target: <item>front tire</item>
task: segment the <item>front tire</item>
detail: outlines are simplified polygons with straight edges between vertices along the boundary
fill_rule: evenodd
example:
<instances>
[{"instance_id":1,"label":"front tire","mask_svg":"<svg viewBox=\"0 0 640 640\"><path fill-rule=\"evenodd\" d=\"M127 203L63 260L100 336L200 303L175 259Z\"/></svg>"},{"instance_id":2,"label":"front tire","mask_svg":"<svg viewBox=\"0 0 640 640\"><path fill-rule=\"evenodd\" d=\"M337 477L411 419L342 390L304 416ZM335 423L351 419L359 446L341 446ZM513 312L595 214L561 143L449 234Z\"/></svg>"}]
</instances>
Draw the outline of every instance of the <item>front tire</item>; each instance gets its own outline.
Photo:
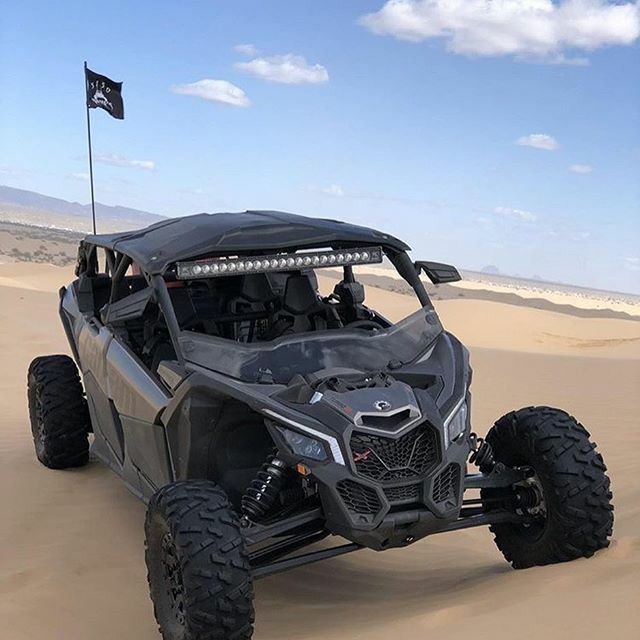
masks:
<instances>
[{"instance_id":1,"label":"front tire","mask_svg":"<svg viewBox=\"0 0 640 640\"><path fill-rule=\"evenodd\" d=\"M154 613L164 640L211 640L215 639L248 640L252 637L254 619L253 598L253 585L248 557L238 519L222 489L209 481L181 481L162 487L152 498L148 507L145 525L146 539L146 560L150 593L154 606Z\"/></svg>"},{"instance_id":2,"label":"front tire","mask_svg":"<svg viewBox=\"0 0 640 640\"><path fill-rule=\"evenodd\" d=\"M499 419L488 433L486 440L492 447L496 461L509 467L530 466L535 475L531 481L542 494L536 520L530 524L506 523L495 524L490 527L498 547L508 561L517 569L568 561L582 557L591 557L597 550L608 547L613 525L612 495L604 461L586 429L573 417L563 411L548 407L529 407L508 414ZM483 497L492 497L495 490L486 489L481 492Z\"/></svg>"},{"instance_id":3,"label":"front tire","mask_svg":"<svg viewBox=\"0 0 640 640\"><path fill-rule=\"evenodd\" d=\"M73 360L65 355L42 356L33 360L28 371L28 399L31 428L37 457L42 464L51 469L61 469L84 466L89 460L89 447L88 434L90 430L90 420L87 404L77 368Z\"/></svg>"}]
</instances>

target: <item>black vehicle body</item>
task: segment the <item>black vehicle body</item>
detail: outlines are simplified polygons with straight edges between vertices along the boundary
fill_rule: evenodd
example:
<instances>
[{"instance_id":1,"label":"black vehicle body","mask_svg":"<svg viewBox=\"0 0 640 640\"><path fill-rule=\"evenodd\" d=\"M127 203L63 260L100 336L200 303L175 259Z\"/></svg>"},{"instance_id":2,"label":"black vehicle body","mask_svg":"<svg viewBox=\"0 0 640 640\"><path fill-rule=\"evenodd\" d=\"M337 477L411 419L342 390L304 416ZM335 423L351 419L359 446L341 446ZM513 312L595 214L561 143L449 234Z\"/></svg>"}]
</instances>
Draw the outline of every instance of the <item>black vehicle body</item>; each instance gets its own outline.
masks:
<instances>
[{"instance_id":1,"label":"black vehicle body","mask_svg":"<svg viewBox=\"0 0 640 640\"><path fill-rule=\"evenodd\" d=\"M406 545L435 532L520 519L513 510L485 510L476 499L463 504L464 489L508 487L523 477L518 470L488 465L482 473L466 474L466 462L476 445L469 423L471 369L467 349L442 327L418 274L424 270L434 282L457 280L456 270L443 264L411 262L404 242L377 231L337 222L265 211L194 216L169 220L140 231L87 237L80 245L76 280L60 292L60 315L84 382L94 436L92 452L122 477L132 491L146 502L160 488L178 480L209 479L221 486L240 513L248 490L275 451L282 469L279 502L274 496L242 519L255 577L364 547L378 550ZM265 284L265 274L234 275L205 286L177 276L181 261L226 259L230 256L303 255L306 250L323 249L368 253L380 249L415 292L421 308L396 325L364 306L350 266L345 266L340 301L309 297L308 281L315 291L314 275L303 268L276 274L284 288L279 298L272 281L266 296L252 293L254 285ZM291 557L291 553L330 534L342 535L350 544ZM314 440L314 459L300 454L290 445L291 432ZM287 321L285 334L273 336L272 313ZM316 318L331 317L333 303L341 326L330 328ZM252 336L261 322L268 340L237 339L239 334ZM235 293L222 307L219 303L227 286ZM291 279L304 290L297 298ZM97 250L104 250L104 267L98 261ZM236 339L220 334L230 330Z\"/></svg>"}]
</instances>

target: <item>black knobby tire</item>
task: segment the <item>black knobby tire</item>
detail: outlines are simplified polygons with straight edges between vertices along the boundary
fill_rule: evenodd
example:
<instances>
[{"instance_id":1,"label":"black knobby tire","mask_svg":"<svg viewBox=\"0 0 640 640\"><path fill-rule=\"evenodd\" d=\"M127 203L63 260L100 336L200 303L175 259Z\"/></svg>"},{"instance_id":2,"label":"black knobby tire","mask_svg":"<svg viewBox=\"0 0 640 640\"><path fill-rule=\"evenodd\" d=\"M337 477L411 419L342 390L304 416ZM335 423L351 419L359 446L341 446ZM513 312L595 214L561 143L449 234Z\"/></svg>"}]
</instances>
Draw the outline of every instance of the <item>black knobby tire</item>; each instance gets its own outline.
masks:
<instances>
[{"instance_id":1,"label":"black knobby tire","mask_svg":"<svg viewBox=\"0 0 640 640\"><path fill-rule=\"evenodd\" d=\"M591 557L597 550L608 547L613 525L612 496L604 462L586 429L573 417L563 411L548 407L528 407L508 414L499 419L489 432L486 439L493 449L496 460L510 466L531 466L542 491L544 502L542 522L527 525L511 523L494 524L490 528L494 535L496 544L507 560L517 569L568 561L582 557ZM482 491L483 497L492 495L491 488Z\"/></svg>"},{"instance_id":2,"label":"black knobby tire","mask_svg":"<svg viewBox=\"0 0 640 640\"><path fill-rule=\"evenodd\" d=\"M70 357L63 355L42 356L33 360L28 371L28 399L31 428L37 457L42 464L52 469L61 469L84 466L89 460L89 447L88 434L90 430L90 419L83 388L76 365Z\"/></svg>"},{"instance_id":3,"label":"black knobby tire","mask_svg":"<svg viewBox=\"0 0 640 640\"><path fill-rule=\"evenodd\" d=\"M152 498L148 507L145 525L146 539L146 560L150 593L154 606L154 613L164 640L248 640L252 637L254 620L253 589L250 565L238 519L224 491L210 481L181 481L163 487Z\"/></svg>"}]
</instances>

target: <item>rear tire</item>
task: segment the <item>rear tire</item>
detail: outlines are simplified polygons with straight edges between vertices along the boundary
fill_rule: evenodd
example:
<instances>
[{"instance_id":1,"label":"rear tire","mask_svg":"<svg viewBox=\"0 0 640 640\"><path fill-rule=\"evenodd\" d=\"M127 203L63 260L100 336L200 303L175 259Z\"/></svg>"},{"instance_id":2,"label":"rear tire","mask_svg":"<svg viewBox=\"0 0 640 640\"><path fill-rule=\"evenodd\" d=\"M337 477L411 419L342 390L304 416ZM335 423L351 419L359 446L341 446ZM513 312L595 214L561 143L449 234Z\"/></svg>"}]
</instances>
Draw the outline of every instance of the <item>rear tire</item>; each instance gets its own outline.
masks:
<instances>
[{"instance_id":1,"label":"rear tire","mask_svg":"<svg viewBox=\"0 0 640 640\"><path fill-rule=\"evenodd\" d=\"M31 428L37 457L42 464L51 469L61 469L84 466L88 461L89 457L88 434L90 430L90 419L84 392L77 368L73 360L66 355L54 355L35 358L31 363L28 373L28 399Z\"/></svg>"},{"instance_id":2,"label":"rear tire","mask_svg":"<svg viewBox=\"0 0 640 640\"><path fill-rule=\"evenodd\" d=\"M162 487L152 498L148 507L145 525L146 539L146 560L150 593L154 606L154 613L164 640L249 640L253 632L254 613L253 604L253 586L249 561L239 523L224 491L210 481L181 481Z\"/></svg>"},{"instance_id":3,"label":"rear tire","mask_svg":"<svg viewBox=\"0 0 640 640\"><path fill-rule=\"evenodd\" d=\"M510 523L493 524L490 528L494 535L496 544L507 560L517 569L568 561L582 557L591 557L597 550L608 547L613 525L612 496L604 462L586 429L573 417L563 411L548 407L528 407L508 414L499 419L491 429L486 438L493 450L496 461L509 466L532 466L544 500L543 521L529 525ZM482 491L482 497L490 497L495 490L487 489Z\"/></svg>"}]
</instances>

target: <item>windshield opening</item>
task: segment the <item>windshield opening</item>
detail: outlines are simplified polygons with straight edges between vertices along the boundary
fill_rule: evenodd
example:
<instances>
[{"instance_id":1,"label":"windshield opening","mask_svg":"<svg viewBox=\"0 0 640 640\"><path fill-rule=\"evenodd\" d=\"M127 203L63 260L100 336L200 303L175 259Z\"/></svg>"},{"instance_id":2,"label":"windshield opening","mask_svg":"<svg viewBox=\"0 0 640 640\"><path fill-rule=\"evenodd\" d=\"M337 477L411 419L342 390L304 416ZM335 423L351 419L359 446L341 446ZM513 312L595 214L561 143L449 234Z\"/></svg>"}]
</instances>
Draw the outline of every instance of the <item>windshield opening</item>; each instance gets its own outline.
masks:
<instances>
[{"instance_id":1,"label":"windshield opening","mask_svg":"<svg viewBox=\"0 0 640 640\"><path fill-rule=\"evenodd\" d=\"M167 286L180 329L243 343L257 343L268 342L287 336L352 328L373 332L388 328L392 323L419 309L421 305L415 295L396 295L392 305L386 304L393 317L389 318L378 310L386 294L381 293L384 287L392 291L406 285L391 266L363 265L358 267L348 266L341 268L274 272L212 277L189 280L168 278Z\"/></svg>"},{"instance_id":2,"label":"windshield opening","mask_svg":"<svg viewBox=\"0 0 640 640\"><path fill-rule=\"evenodd\" d=\"M391 360L410 361L424 350L441 330L435 311L430 306L422 308L416 296L394 292L394 282L400 290L407 287L390 265L356 267L251 274L166 282L181 331L180 341L195 341L197 349L186 349L186 359L229 375L254 382L267 370L274 381L287 382L294 373L307 373L329 367L343 367L365 370L385 368ZM377 310L384 305L386 313Z\"/></svg>"}]
</instances>

